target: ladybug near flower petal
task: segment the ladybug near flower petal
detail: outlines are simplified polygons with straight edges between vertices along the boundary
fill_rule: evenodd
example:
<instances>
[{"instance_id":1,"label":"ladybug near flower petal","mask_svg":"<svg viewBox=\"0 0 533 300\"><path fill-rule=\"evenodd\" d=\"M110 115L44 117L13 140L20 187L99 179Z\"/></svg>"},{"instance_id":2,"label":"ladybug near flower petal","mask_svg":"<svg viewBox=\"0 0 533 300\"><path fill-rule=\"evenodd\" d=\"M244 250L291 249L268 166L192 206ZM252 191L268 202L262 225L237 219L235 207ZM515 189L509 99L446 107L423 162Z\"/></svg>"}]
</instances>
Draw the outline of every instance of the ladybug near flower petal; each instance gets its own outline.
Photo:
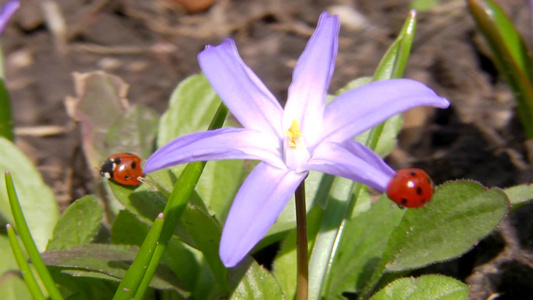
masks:
<instances>
[{"instance_id":1,"label":"ladybug near flower petal","mask_svg":"<svg viewBox=\"0 0 533 300\"><path fill-rule=\"evenodd\" d=\"M138 185L142 182L137 177L142 177L143 173L141 162L141 158L133 154L129 153L118 153L108 157L101 167L100 172L101 176L111 180L121 185L134 186Z\"/></svg>"},{"instance_id":2,"label":"ladybug near flower petal","mask_svg":"<svg viewBox=\"0 0 533 300\"><path fill-rule=\"evenodd\" d=\"M433 194L433 185L431 179L423 170L414 168L404 169L397 171L397 172L390 182L387 188L387 196L401 207L415 208L422 207L430 201Z\"/></svg>"}]
</instances>

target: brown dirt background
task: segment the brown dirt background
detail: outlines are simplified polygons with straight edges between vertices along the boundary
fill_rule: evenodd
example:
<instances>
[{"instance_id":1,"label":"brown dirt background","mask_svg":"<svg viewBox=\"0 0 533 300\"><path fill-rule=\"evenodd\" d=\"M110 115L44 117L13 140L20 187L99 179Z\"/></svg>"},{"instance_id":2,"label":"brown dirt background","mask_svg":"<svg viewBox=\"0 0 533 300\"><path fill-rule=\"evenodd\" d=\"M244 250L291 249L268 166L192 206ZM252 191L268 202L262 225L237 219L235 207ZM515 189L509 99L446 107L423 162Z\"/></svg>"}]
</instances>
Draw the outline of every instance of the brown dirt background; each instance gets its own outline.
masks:
<instances>
[{"instance_id":1,"label":"brown dirt background","mask_svg":"<svg viewBox=\"0 0 533 300\"><path fill-rule=\"evenodd\" d=\"M129 99L132 104L145 104L162 113L174 87L187 76L199 72L196 55L207 44L216 44L229 35L235 39L242 57L280 99L285 99L293 67L315 26L319 13L327 9L338 9L349 13L358 12L361 18L358 27L342 26L336 70L330 91L334 91L355 78L372 74L381 57L400 29L409 11L409 1L387 0L334 1L318 0L218 0L209 10L189 15L173 0L140 1L126 0L59 0L51 1L25 0L2 36L8 86L12 95L18 146L31 158L55 193L62 207L92 191L94 184L80 149L79 127L66 115L64 97L74 94L72 72L103 70L122 77L130 86ZM492 63L484 42L477 32L463 1L445 1L430 11L419 13L417 34L405 77L422 81L453 102L449 110L418 109L407 113L399 146L387 159L396 168L414 166L426 169L436 183L465 178L476 180L487 186L505 187L532 181L532 167L524 145L525 137L514 109L515 105L511 94ZM486 299L497 292L501 299L533 299L533 205L528 205L515 212L490 236L461 258L425 269L417 273L439 272L459 278L471 285L471 299ZM532 22L525 0L506 0L500 1L528 40L532 41Z\"/></svg>"}]
</instances>

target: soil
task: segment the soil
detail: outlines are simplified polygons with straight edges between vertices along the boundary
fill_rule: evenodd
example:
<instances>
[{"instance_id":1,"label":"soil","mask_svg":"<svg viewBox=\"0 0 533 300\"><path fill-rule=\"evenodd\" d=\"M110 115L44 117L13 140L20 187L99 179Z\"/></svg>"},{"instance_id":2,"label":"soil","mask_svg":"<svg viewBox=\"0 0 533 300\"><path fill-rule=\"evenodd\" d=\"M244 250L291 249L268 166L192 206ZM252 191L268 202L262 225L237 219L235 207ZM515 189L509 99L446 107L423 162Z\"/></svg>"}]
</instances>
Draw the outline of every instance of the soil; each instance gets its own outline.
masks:
<instances>
[{"instance_id":1,"label":"soil","mask_svg":"<svg viewBox=\"0 0 533 300\"><path fill-rule=\"evenodd\" d=\"M332 1L320 0L220 0L207 10L189 15L177 1L165 0L144 1L124 0L58 0L52 1L26 0L2 35L8 87L12 95L17 133L17 144L36 164L48 184L53 188L62 207L92 190L92 181L81 151L79 128L67 115L64 105L65 96L74 94L72 73L102 70L120 76L130 84L129 101L134 104L145 104L162 113L174 87L187 76L199 72L196 55L207 44L216 44L226 37L234 37L244 60L265 82L279 99L285 99L293 67L314 28L320 12L329 9L355 15L342 26L336 70L331 87L332 92L355 78L372 74L381 57L400 29L409 11L409 1L387 0ZM394 168L413 166L425 168L437 183L464 178L476 180L487 186L507 187L531 181L533 172L524 143L526 139L516 114L513 97L492 63L484 42L477 32L463 1L442 1L441 5L419 14L416 38L405 77L422 81L450 100L453 106L448 110L417 109L407 113L398 148L387 158ZM533 299L533 239L532 204L513 213L497 230L462 258L425 269L421 273L439 272L464 280L471 286L471 299L485 299L494 294L500 294L500 299ZM529 9L522 0L501 1L511 18L527 37L531 37Z\"/></svg>"}]
</instances>

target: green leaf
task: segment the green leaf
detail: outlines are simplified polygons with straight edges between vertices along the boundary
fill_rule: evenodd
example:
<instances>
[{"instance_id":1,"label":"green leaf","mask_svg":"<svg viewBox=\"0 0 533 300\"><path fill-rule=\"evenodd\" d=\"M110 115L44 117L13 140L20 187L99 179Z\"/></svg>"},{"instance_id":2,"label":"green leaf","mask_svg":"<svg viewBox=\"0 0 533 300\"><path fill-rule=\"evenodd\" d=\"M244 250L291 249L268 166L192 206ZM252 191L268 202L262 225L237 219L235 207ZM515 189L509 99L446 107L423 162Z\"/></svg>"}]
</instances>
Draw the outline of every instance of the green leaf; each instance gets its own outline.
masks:
<instances>
[{"instance_id":1,"label":"green leaf","mask_svg":"<svg viewBox=\"0 0 533 300\"><path fill-rule=\"evenodd\" d=\"M54 250L67 249L76 246L90 243L99 230L103 216L103 208L100 206L96 197L92 195L88 195L79 199L68 207L58 221L54 230L54 234L52 239L48 245L47 250Z\"/></svg>"},{"instance_id":2,"label":"green leaf","mask_svg":"<svg viewBox=\"0 0 533 300\"><path fill-rule=\"evenodd\" d=\"M326 299L333 299L340 296L344 292L359 292L364 286L379 263L387 245L387 242L391 234L400 221L405 211L400 209L389 200L386 196L382 196L378 201L371 206L370 210L361 213L355 218L346 221L344 231L348 233L343 235L338 245L337 254L330 271L334 276L330 277L324 294Z\"/></svg>"},{"instance_id":3,"label":"green leaf","mask_svg":"<svg viewBox=\"0 0 533 300\"><path fill-rule=\"evenodd\" d=\"M8 238L5 233L1 234L0 235L0 275L1 275L9 271L17 270L18 268L17 264L13 255Z\"/></svg>"},{"instance_id":4,"label":"green leaf","mask_svg":"<svg viewBox=\"0 0 533 300\"><path fill-rule=\"evenodd\" d=\"M50 189L43 181L40 174L24 154L13 144L4 138L0 138L0 170L2 170L0 180L4 183L4 170L9 170L12 175L17 191L19 200L30 231L39 250L43 251L52 235L53 229L58 219L59 212L57 203L53 193ZM0 217L8 223L14 224L7 196L6 188L4 184L0 184Z\"/></svg>"},{"instance_id":5,"label":"green leaf","mask_svg":"<svg viewBox=\"0 0 533 300\"><path fill-rule=\"evenodd\" d=\"M169 267L186 285L188 290L192 290L197 283L199 270L200 266L197 258L198 253L186 245L177 238L173 237L169 242L166 250L162 258L161 262ZM132 245L140 246L143 242L149 230L149 226L138 219L133 214L126 210L121 210L112 225L111 232L111 241L113 244Z\"/></svg>"},{"instance_id":6,"label":"green leaf","mask_svg":"<svg viewBox=\"0 0 533 300\"><path fill-rule=\"evenodd\" d=\"M499 71L504 77L507 83L513 91L517 105L518 112L527 135L529 139L533 139L533 62L525 43L516 29L501 7L495 2L490 0L469 0L468 4L470 11L487 42L492 52L492 58Z\"/></svg>"},{"instance_id":7,"label":"green leaf","mask_svg":"<svg viewBox=\"0 0 533 300\"><path fill-rule=\"evenodd\" d=\"M197 74L189 77L182 81L172 93L167 111L161 116L157 142L159 148L174 139L180 136L198 131L204 131L209 125L221 101L203 74Z\"/></svg>"},{"instance_id":8,"label":"green leaf","mask_svg":"<svg viewBox=\"0 0 533 300\"><path fill-rule=\"evenodd\" d=\"M222 228L220 224L203 209L199 206L194 204L190 206L187 206L186 211L182 216L181 220L197 247L203 254L218 284L222 287L226 287L226 281L227 271L220 259L218 252Z\"/></svg>"},{"instance_id":9,"label":"green leaf","mask_svg":"<svg viewBox=\"0 0 533 300\"><path fill-rule=\"evenodd\" d=\"M443 261L459 256L467 251L492 231L509 211L509 201L506 195L500 190L495 188L487 189L479 184L471 181L448 182L437 188L431 202L425 206L417 209L408 209L399 225L392 234L380 263L365 288L364 293L367 295L385 271L390 272L408 270L425 266L432 263Z\"/></svg>"},{"instance_id":10,"label":"green leaf","mask_svg":"<svg viewBox=\"0 0 533 300\"><path fill-rule=\"evenodd\" d=\"M509 198L512 206L511 209L514 210L526 204L530 203L533 199L533 185L529 184L522 184L524 185L519 185L504 189L504 191Z\"/></svg>"},{"instance_id":11,"label":"green leaf","mask_svg":"<svg viewBox=\"0 0 533 300\"><path fill-rule=\"evenodd\" d=\"M377 293L370 299L375 300L386 300L391 299L398 300L409 299L440 300L453 300L468 299L468 285L465 284L453 278L440 275L427 275L416 278L401 278L394 281Z\"/></svg>"},{"instance_id":12,"label":"green leaf","mask_svg":"<svg viewBox=\"0 0 533 300\"><path fill-rule=\"evenodd\" d=\"M394 42L389 48L383 57L379 64L373 77L374 81L396 78L402 78L410 53L416 29L417 20L416 19L416 11L411 10L408 17Z\"/></svg>"},{"instance_id":13,"label":"green leaf","mask_svg":"<svg viewBox=\"0 0 533 300\"><path fill-rule=\"evenodd\" d=\"M418 209L410 209L406 212L402 221L392 235L385 256L387 263L385 268L389 271L398 271L420 267L432 263L457 257L470 249L481 239L490 233L509 211L509 201L505 194L499 189L487 189L474 182L458 181L444 184L437 189L430 204Z\"/></svg>"},{"instance_id":14,"label":"green leaf","mask_svg":"<svg viewBox=\"0 0 533 300\"><path fill-rule=\"evenodd\" d=\"M68 300L83 300L106 299L111 299L118 284L117 284L116 279L108 277L98 277L100 273L78 269L66 269L59 267L49 267L55 280L64 290Z\"/></svg>"},{"instance_id":15,"label":"green leaf","mask_svg":"<svg viewBox=\"0 0 533 300\"><path fill-rule=\"evenodd\" d=\"M81 276L119 281L123 276L136 255L139 247L120 245L96 244L87 244L64 250L59 250L47 251L42 254L44 260L48 266L60 267L64 272L69 272L77 276ZM166 266L161 265L150 286L154 288L163 289L171 289L180 290L183 284Z\"/></svg>"},{"instance_id":16,"label":"green leaf","mask_svg":"<svg viewBox=\"0 0 533 300\"><path fill-rule=\"evenodd\" d=\"M3 274L0 278L0 294L3 300L9 300L30 299L34 299L30 293L23 279L19 275L13 272Z\"/></svg>"},{"instance_id":17,"label":"green leaf","mask_svg":"<svg viewBox=\"0 0 533 300\"><path fill-rule=\"evenodd\" d=\"M161 147L176 138L193 132L206 131L221 101L203 73L189 77L180 83L171 95L169 107L160 120L157 144ZM244 178L243 161L238 160L230 161L212 161L207 164L198 183L196 190L211 211L220 220L224 220L228 212L234 197ZM174 174L180 174L183 169L184 165L170 167ZM172 182L169 188L173 186Z\"/></svg>"},{"instance_id":18,"label":"green leaf","mask_svg":"<svg viewBox=\"0 0 533 300\"><path fill-rule=\"evenodd\" d=\"M197 185L196 190L205 204L214 215L222 222L225 220L235 196L246 176L246 174L244 166L245 162L241 160L229 160L227 161L212 161L207 164Z\"/></svg>"},{"instance_id":19,"label":"green leaf","mask_svg":"<svg viewBox=\"0 0 533 300\"><path fill-rule=\"evenodd\" d=\"M285 299L285 298L277 281L268 270L259 265L254 261L248 258L243 265L246 265L246 273L242 276L233 276L228 279L231 281L238 278L239 282L237 286L234 290L230 298L235 300L242 299L262 299L266 300L275 299ZM234 275L237 272L233 272Z\"/></svg>"}]
</instances>

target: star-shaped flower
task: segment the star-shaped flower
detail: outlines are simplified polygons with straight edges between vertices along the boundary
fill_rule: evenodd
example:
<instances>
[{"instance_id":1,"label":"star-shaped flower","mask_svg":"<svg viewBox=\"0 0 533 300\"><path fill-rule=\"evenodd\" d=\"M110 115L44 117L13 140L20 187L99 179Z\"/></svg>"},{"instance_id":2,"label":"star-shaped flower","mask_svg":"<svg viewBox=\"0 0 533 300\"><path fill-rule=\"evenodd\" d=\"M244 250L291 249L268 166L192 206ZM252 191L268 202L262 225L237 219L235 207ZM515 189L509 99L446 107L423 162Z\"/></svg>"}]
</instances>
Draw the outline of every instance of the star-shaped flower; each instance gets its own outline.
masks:
<instances>
[{"instance_id":1,"label":"star-shaped flower","mask_svg":"<svg viewBox=\"0 0 533 300\"><path fill-rule=\"evenodd\" d=\"M145 171L150 172L173 165L197 161L236 159L261 160L238 191L225 223L220 243L219 254L225 266L232 267L239 263L264 235L275 221L299 185L311 169L361 182L379 190L384 191L395 172L373 151L352 139L396 114L417 106L448 107L449 102L421 83L406 79L399 79L374 82L344 93L325 107L325 100L334 68L338 47L339 19L324 12L320 17L317 28L295 67L286 105L284 109L261 81L240 58L233 40L227 38L218 46L208 46L198 56L201 68L214 89L244 128L229 127L211 131L194 133L177 138L155 152L146 162Z\"/></svg>"}]
</instances>

